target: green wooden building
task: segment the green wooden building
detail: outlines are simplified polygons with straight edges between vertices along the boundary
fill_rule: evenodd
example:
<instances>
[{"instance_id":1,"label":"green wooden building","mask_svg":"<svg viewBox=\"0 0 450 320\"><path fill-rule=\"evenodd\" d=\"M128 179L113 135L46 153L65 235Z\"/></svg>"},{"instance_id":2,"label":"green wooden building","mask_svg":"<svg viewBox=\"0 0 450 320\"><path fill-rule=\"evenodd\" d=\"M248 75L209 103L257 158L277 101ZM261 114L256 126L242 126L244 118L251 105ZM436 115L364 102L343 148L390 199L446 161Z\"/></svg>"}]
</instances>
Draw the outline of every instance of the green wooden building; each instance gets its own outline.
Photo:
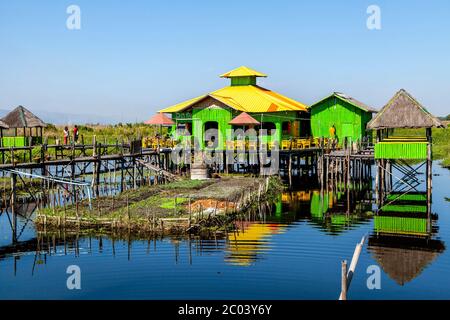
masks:
<instances>
[{"instance_id":1,"label":"green wooden building","mask_svg":"<svg viewBox=\"0 0 450 320\"><path fill-rule=\"evenodd\" d=\"M352 141L357 141L368 135L366 127L372 116L376 111L372 108L361 102L349 96L342 93L335 92L311 106L311 131L314 138L321 138L319 137L332 138L330 128L334 126L335 130L335 136L339 141L343 141L346 136Z\"/></svg>"},{"instance_id":2,"label":"green wooden building","mask_svg":"<svg viewBox=\"0 0 450 320\"><path fill-rule=\"evenodd\" d=\"M34 145L42 143L43 129L46 125L41 119L23 106L19 106L4 116L1 120L6 126L1 133L1 145L4 147L20 147Z\"/></svg>"},{"instance_id":3,"label":"green wooden building","mask_svg":"<svg viewBox=\"0 0 450 320\"><path fill-rule=\"evenodd\" d=\"M159 111L171 114L175 124L172 128L173 135L178 139L196 139L201 148L205 147L208 141L214 140L214 149L225 149L228 141L233 140L232 129L243 129L254 128L258 134L261 134L260 139L263 143L279 142L294 137L305 137L310 135L309 120L309 107L301 103L270 90L258 86L257 78L267 76L247 67L241 67L220 76L231 80L231 85L221 89L180 103ZM230 122L244 112L251 116L257 123L234 125ZM219 137L207 137L205 133L209 129L217 129ZM269 134L263 135L261 129L266 129Z\"/></svg>"}]
</instances>

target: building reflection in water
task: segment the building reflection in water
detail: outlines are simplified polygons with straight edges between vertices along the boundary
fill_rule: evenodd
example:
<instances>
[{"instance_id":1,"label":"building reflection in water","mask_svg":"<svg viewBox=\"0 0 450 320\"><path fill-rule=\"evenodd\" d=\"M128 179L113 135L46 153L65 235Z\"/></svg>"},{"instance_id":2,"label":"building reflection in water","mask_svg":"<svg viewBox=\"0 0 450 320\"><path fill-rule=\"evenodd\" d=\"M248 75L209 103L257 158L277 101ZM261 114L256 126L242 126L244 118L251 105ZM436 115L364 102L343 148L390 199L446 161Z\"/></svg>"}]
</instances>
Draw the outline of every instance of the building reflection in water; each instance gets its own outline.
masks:
<instances>
[{"instance_id":1,"label":"building reflection in water","mask_svg":"<svg viewBox=\"0 0 450 320\"><path fill-rule=\"evenodd\" d=\"M178 264L180 246L188 246L189 263L192 264L195 256L211 252L223 252L226 264L242 266L249 266L264 258L266 253L271 250L273 237L288 231L289 225L301 221L306 221L327 234L339 235L364 223L369 223L373 217L374 228L369 240L368 251L390 277L402 285L414 279L445 249L444 243L438 239L437 216L429 212L426 194L417 192L404 195L393 193L387 195L385 206L374 215L371 182L351 183L350 188L337 184L330 188L283 192L269 214L261 221L251 218L237 223L235 233L217 233L212 238L186 237L168 239L174 247L174 259ZM136 239L129 235L121 238L112 236L83 236L61 232L51 234L35 233L28 239L21 239L21 227L15 226L13 243L0 245L0 261L9 257L14 257L15 264L20 255L35 254L32 274L39 265L45 264L49 255L62 255L71 254L77 256L81 253L92 253L91 240L95 240L96 253L111 252L114 256L117 246L128 247L128 259L132 258L134 241L148 241L148 248L157 251L157 243L165 239ZM31 210L26 208L22 223L26 225L29 221ZM103 247L107 240L107 250L103 251Z\"/></svg>"},{"instance_id":2,"label":"building reflection in water","mask_svg":"<svg viewBox=\"0 0 450 320\"><path fill-rule=\"evenodd\" d=\"M411 281L421 274L445 249L444 243L438 239L438 235L439 229L437 225L438 216L430 212L429 205L426 192L417 192L404 194L392 192L385 199L386 204L378 211L374 218L374 233L370 236L368 250L386 273L391 278L401 286Z\"/></svg>"},{"instance_id":3,"label":"building reflection in water","mask_svg":"<svg viewBox=\"0 0 450 320\"><path fill-rule=\"evenodd\" d=\"M241 230L228 235L228 241L226 251L226 257L225 255L226 262L235 265L249 265L255 262L260 258L262 254L270 250L270 237L276 234L284 233L286 225L275 223L245 222L240 229Z\"/></svg>"},{"instance_id":4,"label":"building reflection in water","mask_svg":"<svg viewBox=\"0 0 450 320\"><path fill-rule=\"evenodd\" d=\"M367 181L359 183L353 183L350 188L345 188L343 184L331 187L327 190L319 189L288 191L280 194L278 201L274 204L272 214L266 219L272 223L246 222L238 223L237 228L240 233L228 234L226 262L237 265L250 265L263 257L265 253L271 249L270 240L275 235L285 232L290 224L303 220L309 221L327 234L338 234L346 230L357 227L360 223L367 223L372 216L372 201L371 184Z\"/></svg>"}]
</instances>

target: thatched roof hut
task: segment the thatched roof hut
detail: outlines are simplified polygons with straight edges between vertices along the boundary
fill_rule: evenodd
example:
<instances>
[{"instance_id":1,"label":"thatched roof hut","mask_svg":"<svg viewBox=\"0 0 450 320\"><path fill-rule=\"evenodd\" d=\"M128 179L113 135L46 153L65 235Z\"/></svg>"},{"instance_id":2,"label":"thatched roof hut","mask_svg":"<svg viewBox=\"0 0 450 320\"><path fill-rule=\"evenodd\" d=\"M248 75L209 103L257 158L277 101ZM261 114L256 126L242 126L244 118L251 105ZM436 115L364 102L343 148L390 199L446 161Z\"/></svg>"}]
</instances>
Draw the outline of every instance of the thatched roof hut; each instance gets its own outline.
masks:
<instances>
[{"instance_id":1,"label":"thatched roof hut","mask_svg":"<svg viewBox=\"0 0 450 320\"><path fill-rule=\"evenodd\" d=\"M4 117L1 120L7 124L11 128L41 128L47 126L40 118L35 115L23 106L19 106L13 110Z\"/></svg>"},{"instance_id":2,"label":"thatched roof hut","mask_svg":"<svg viewBox=\"0 0 450 320\"><path fill-rule=\"evenodd\" d=\"M0 147L3 147L3 131L4 129L8 129L9 127L6 123L0 120Z\"/></svg>"},{"instance_id":3,"label":"thatched roof hut","mask_svg":"<svg viewBox=\"0 0 450 320\"><path fill-rule=\"evenodd\" d=\"M369 251L388 276L400 285L403 285L419 276L445 249L444 244L438 240L432 240L412 238L388 237L387 238L381 237L371 237L369 240Z\"/></svg>"},{"instance_id":4,"label":"thatched roof hut","mask_svg":"<svg viewBox=\"0 0 450 320\"><path fill-rule=\"evenodd\" d=\"M0 129L8 129L9 127L6 123L1 120L0 121Z\"/></svg>"},{"instance_id":5,"label":"thatched roof hut","mask_svg":"<svg viewBox=\"0 0 450 320\"><path fill-rule=\"evenodd\" d=\"M366 128L378 130L382 129L405 128L422 128L443 127L443 124L424 107L404 89L400 89L395 95L369 123Z\"/></svg>"}]
</instances>

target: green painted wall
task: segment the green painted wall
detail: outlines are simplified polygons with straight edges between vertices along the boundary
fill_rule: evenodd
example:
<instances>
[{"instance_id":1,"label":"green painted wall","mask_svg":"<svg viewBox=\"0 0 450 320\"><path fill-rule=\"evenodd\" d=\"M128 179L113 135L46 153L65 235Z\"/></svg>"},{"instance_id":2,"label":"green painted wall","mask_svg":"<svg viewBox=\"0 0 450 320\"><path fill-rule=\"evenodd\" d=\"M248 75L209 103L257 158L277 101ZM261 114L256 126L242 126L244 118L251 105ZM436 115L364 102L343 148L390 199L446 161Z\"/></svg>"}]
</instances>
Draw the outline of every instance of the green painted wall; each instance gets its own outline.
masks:
<instances>
[{"instance_id":1,"label":"green painted wall","mask_svg":"<svg viewBox=\"0 0 450 320\"><path fill-rule=\"evenodd\" d=\"M2 146L5 147L20 147L29 146L29 137L17 136L19 137L3 137L2 142Z\"/></svg>"},{"instance_id":2,"label":"green painted wall","mask_svg":"<svg viewBox=\"0 0 450 320\"><path fill-rule=\"evenodd\" d=\"M192 123L192 128L191 132L193 136L197 138L201 148L205 148L205 124L208 122L216 122L220 133L217 145L217 149L225 149L227 139L232 141L230 133L233 126L228 124L231 120L241 113L212 98L207 98L193 106L192 110L181 113L172 113L172 119L178 123ZM253 117L260 122L275 124L276 134L274 137L270 136L270 130L268 130L269 136L262 136L263 143L274 141L278 141L281 146L281 140L290 138L292 134L283 134L283 122L290 122L291 130L295 129L293 123L300 117L303 118L307 117L294 111L286 112L258 113L248 113ZM310 136L309 126L297 125L297 136ZM171 127L171 132L175 131L177 125ZM179 138L185 139L190 137Z\"/></svg>"},{"instance_id":3,"label":"green painted wall","mask_svg":"<svg viewBox=\"0 0 450 320\"><path fill-rule=\"evenodd\" d=\"M234 86L255 85L257 84L256 79L256 77L252 76L247 76L245 77L235 77L231 78L231 85Z\"/></svg>"},{"instance_id":4,"label":"green painted wall","mask_svg":"<svg viewBox=\"0 0 450 320\"><path fill-rule=\"evenodd\" d=\"M423 160L427 159L427 142L380 142L375 144L375 159L414 159Z\"/></svg>"},{"instance_id":5,"label":"green painted wall","mask_svg":"<svg viewBox=\"0 0 450 320\"><path fill-rule=\"evenodd\" d=\"M193 135L198 138L201 148L205 148L204 138L205 140L205 124L208 122L217 122L218 126L218 132L220 133L218 138L217 149L224 149L227 135L227 130L231 129L231 125L227 124L233 119L233 113L231 109L227 107L221 107L199 108L193 108Z\"/></svg>"},{"instance_id":6,"label":"green painted wall","mask_svg":"<svg viewBox=\"0 0 450 320\"><path fill-rule=\"evenodd\" d=\"M367 135L366 128L367 123L372 119L372 114L354 106L347 102L336 97L333 96L311 107L311 129L313 137L317 138L324 137L330 137L329 131L330 127L334 125L336 129L336 135L340 141L343 141L344 137L350 137L353 142Z\"/></svg>"}]
</instances>

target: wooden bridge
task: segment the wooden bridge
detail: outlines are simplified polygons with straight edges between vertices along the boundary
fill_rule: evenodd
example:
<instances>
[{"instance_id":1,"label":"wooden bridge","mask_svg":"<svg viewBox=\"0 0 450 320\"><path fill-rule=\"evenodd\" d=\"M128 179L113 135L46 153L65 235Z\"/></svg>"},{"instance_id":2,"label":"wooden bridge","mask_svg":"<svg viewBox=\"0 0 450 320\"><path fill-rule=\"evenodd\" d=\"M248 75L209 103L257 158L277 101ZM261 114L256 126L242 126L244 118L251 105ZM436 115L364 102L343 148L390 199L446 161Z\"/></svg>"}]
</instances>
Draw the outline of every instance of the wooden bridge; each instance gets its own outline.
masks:
<instances>
[{"instance_id":1,"label":"wooden bridge","mask_svg":"<svg viewBox=\"0 0 450 320\"><path fill-rule=\"evenodd\" d=\"M15 184L15 178L22 171L56 180L62 178L76 182L80 176L85 181L86 177L91 177L90 182L94 190L94 195L100 195L101 175L114 172L114 183L116 180L116 172L120 174L118 183L120 191L124 190L127 184L134 187L152 181L174 181L182 174L189 175L190 165L194 163L194 150L186 153L180 164L174 163L171 158L180 151L175 148L142 148L142 140L109 144L97 143L94 139L92 144L48 145L0 149L1 158L0 173L14 178L11 184ZM309 140L307 144L301 140L288 144L284 143L280 146L266 145L269 149L259 146L255 149L248 149L246 145L228 150L203 150L211 154L213 162L208 164L209 172L220 174L239 173L266 174L278 174L288 178L291 185L293 177L312 176L317 177L319 182L325 185L329 179L340 179L346 181L355 177L366 177L371 174L370 167L373 161L373 147L344 143L344 148L336 149L334 143L321 139L317 141ZM275 171L264 171L276 161ZM277 158L273 157L275 151L278 151ZM76 193L67 188L67 192Z\"/></svg>"}]
</instances>

